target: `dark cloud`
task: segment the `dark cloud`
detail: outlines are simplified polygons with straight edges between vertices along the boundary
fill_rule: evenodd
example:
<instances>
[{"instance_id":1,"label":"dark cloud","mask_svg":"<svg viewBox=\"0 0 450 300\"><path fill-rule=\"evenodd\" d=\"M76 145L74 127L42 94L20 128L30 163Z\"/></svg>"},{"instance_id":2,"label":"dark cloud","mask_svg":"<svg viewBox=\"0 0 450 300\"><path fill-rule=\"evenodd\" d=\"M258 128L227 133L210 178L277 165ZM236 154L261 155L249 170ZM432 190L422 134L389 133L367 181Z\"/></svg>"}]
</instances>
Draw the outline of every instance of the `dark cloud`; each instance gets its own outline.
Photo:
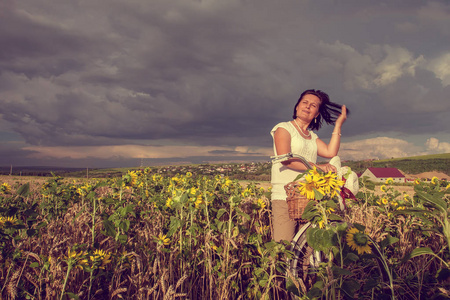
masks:
<instances>
[{"instance_id":1,"label":"dark cloud","mask_svg":"<svg viewBox=\"0 0 450 300\"><path fill-rule=\"evenodd\" d=\"M408 1L363 3L359 1L338 2L262 1L132 1L126 2L97 0L88 3L38 0L29 2L5 2L1 4L0 31L0 86L1 120L29 146L165 145L170 144L230 147L209 154L232 154L237 146L271 148L270 130L277 122L290 120L293 107L301 91L310 88L322 89L328 93L333 101L348 105L353 112L344 127L346 137L396 132L408 135L440 133L440 138L448 138L449 89L450 73L440 66L448 64L450 5L445 1ZM318 132L325 140L333 128L325 128Z\"/></svg>"}]
</instances>

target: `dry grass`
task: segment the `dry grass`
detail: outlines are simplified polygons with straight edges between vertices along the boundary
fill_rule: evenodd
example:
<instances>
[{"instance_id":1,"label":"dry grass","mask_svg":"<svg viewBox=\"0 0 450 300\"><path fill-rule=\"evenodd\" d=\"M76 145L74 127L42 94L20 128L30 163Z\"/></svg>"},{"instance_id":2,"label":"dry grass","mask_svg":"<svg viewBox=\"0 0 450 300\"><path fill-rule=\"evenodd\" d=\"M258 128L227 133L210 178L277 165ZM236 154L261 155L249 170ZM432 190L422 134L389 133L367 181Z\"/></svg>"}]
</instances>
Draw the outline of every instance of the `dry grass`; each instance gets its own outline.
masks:
<instances>
[{"instance_id":1,"label":"dry grass","mask_svg":"<svg viewBox=\"0 0 450 300\"><path fill-rule=\"evenodd\" d=\"M184 215L183 224L171 237L171 244L167 247L157 243L157 236L168 231L173 225L170 220L177 215L175 210L168 212L165 204L166 198L150 201L141 199L138 192L125 191L120 201L114 189L108 186L97 188L95 198L98 203L95 226L93 231L92 202L72 201L63 214L57 216L39 215L30 227L38 232L30 238L23 234L13 241L11 252L1 260L0 286L2 299L16 299L30 292L35 299L56 299L60 296L68 270L67 263L68 249L78 246L85 251L100 249L111 253L112 262L103 269L96 269L91 273L77 266L69 273L66 289L84 300L90 295L91 299L193 299L197 298L222 299L251 297L251 288L261 293L253 295L255 299L266 293L275 299L283 299L286 295L284 289L276 285L259 286L254 270L258 268L267 271L275 267L274 261L279 256L270 254L270 248L263 248L271 239L270 227L271 221L268 200L261 195L244 198L238 207L241 213L249 215L249 219L236 214L231 232L227 230L228 223L227 214L208 220L202 212L194 216ZM346 222L363 224L373 240L380 242L389 234L393 234L400 239L388 252L398 278L396 282L410 298L398 299L418 299L417 290L427 284L428 270L436 270L440 268L439 262L423 256L399 265L400 259L417 247L427 246L438 252L444 242L440 236L434 234L428 238L416 231L421 226L416 219L399 215L395 218L379 212L377 207L362 203L350 204L346 217ZM34 177L2 176L0 179L13 187L13 193L24 183L30 183L30 195L21 200L29 207L43 200L40 190L47 178ZM127 234L126 243L119 243L116 237L105 234L106 229L102 219L110 217L131 203L133 206L132 214L111 220L130 220L130 230L121 234ZM354 264L351 269L356 280L363 284L367 274L381 273L375 263L365 266ZM255 212L253 205L255 198L263 198L267 204L266 208ZM256 230L257 225L269 227L263 234L259 234L261 241L255 240L259 235L252 235ZM216 190L224 204L229 202L230 196L224 196ZM303 281L294 281L300 289L305 289ZM255 188L267 188L270 184L258 183ZM100 202L112 198L111 205ZM72 179L66 179L66 183L74 184ZM38 227L39 222L47 222L44 226ZM247 182L240 182L243 187L247 186ZM155 190L155 195L164 192ZM93 288L88 293L91 282ZM96 240L92 244L93 234ZM221 225L225 230L219 231ZM25 223L25 216L21 216Z\"/></svg>"}]
</instances>

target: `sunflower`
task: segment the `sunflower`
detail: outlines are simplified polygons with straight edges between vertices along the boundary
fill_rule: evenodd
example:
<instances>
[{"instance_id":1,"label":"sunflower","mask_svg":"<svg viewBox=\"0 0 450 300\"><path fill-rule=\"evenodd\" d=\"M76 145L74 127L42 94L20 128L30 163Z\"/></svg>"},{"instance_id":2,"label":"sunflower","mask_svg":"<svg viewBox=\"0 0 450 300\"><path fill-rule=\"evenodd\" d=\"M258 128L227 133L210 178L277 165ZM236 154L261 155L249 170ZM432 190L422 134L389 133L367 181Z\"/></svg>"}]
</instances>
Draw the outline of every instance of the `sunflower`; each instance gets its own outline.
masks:
<instances>
[{"instance_id":1,"label":"sunflower","mask_svg":"<svg viewBox=\"0 0 450 300\"><path fill-rule=\"evenodd\" d=\"M439 183L439 179L438 178L434 176L434 178L433 176L431 182L433 185L437 185Z\"/></svg>"},{"instance_id":2,"label":"sunflower","mask_svg":"<svg viewBox=\"0 0 450 300\"><path fill-rule=\"evenodd\" d=\"M167 235L159 234L157 238L157 242L159 245L163 245L166 246L170 244L170 240L171 239L167 238Z\"/></svg>"},{"instance_id":3,"label":"sunflower","mask_svg":"<svg viewBox=\"0 0 450 300\"><path fill-rule=\"evenodd\" d=\"M265 208L266 207L266 203L260 198L255 201L254 202L255 207L259 210L261 210Z\"/></svg>"},{"instance_id":4,"label":"sunflower","mask_svg":"<svg viewBox=\"0 0 450 300\"><path fill-rule=\"evenodd\" d=\"M4 193L5 194L9 194L11 191L11 186L7 183L3 183L0 187L0 192Z\"/></svg>"},{"instance_id":5,"label":"sunflower","mask_svg":"<svg viewBox=\"0 0 450 300\"><path fill-rule=\"evenodd\" d=\"M0 216L0 228L4 226L6 224L12 226L13 226L18 224L18 219L14 216L4 217Z\"/></svg>"},{"instance_id":6,"label":"sunflower","mask_svg":"<svg viewBox=\"0 0 450 300\"><path fill-rule=\"evenodd\" d=\"M165 207L172 208L172 202L173 202L172 198L168 198L165 205L167 206Z\"/></svg>"},{"instance_id":7,"label":"sunflower","mask_svg":"<svg viewBox=\"0 0 450 300\"><path fill-rule=\"evenodd\" d=\"M356 250L360 255L366 253L370 254L372 252L370 247L371 243L368 236L363 232L360 231L356 228L352 228L347 231L346 238L347 244L352 250Z\"/></svg>"},{"instance_id":8,"label":"sunflower","mask_svg":"<svg viewBox=\"0 0 450 300\"><path fill-rule=\"evenodd\" d=\"M69 247L68 251L67 256L65 259L69 265L75 266L81 269L85 268L83 267L88 267L87 253L86 251L82 251L78 252L75 250L71 250Z\"/></svg>"},{"instance_id":9,"label":"sunflower","mask_svg":"<svg viewBox=\"0 0 450 300\"><path fill-rule=\"evenodd\" d=\"M393 184L394 183L393 178L387 178L385 184Z\"/></svg>"},{"instance_id":10,"label":"sunflower","mask_svg":"<svg viewBox=\"0 0 450 300\"><path fill-rule=\"evenodd\" d=\"M201 194L199 195L195 198L195 202L194 203L196 208L197 208L203 203L204 203L202 195Z\"/></svg>"},{"instance_id":11,"label":"sunflower","mask_svg":"<svg viewBox=\"0 0 450 300\"><path fill-rule=\"evenodd\" d=\"M96 249L93 254L94 255L90 256L90 259L92 263L92 267L93 269L96 265L97 266L101 269L105 269L104 268L107 264L111 263L111 255L110 253L100 249Z\"/></svg>"},{"instance_id":12,"label":"sunflower","mask_svg":"<svg viewBox=\"0 0 450 300\"><path fill-rule=\"evenodd\" d=\"M324 180L322 176L314 176L312 171L305 176L305 182L299 182L299 187L298 187L301 194L306 196L307 198L311 200L315 198L315 191L317 191L322 194L325 194L324 185Z\"/></svg>"},{"instance_id":13,"label":"sunflower","mask_svg":"<svg viewBox=\"0 0 450 300\"><path fill-rule=\"evenodd\" d=\"M314 168L309 170L309 174L310 174L315 177L321 177L321 173L319 173L316 167L317 166L313 166L313 167Z\"/></svg>"},{"instance_id":14,"label":"sunflower","mask_svg":"<svg viewBox=\"0 0 450 300\"><path fill-rule=\"evenodd\" d=\"M315 198L315 194L314 189L315 189L315 185L312 181L312 183L304 182L299 182L299 187L298 187L301 194L305 196L309 199L311 200Z\"/></svg>"},{"instance_id":15,"label":"sunflower","mask_svg":"<svg viewBox=\"0 0 450 300\"><path fill-rule=\"evenodd\" d=\"M344 181L338 179L336 174L329 172L323 176L321 181L320 181L322 189L326 194L330 194L331 198L337 195L340 190L340 186L344 186Z\"/></svg>"},{"instance_id":16,"label":"sunflower","mask_svg":"<svg viewBox=\"0 0 450 300\"><path fill-rule=\"evenodd\" d=\"M136 171L128 171L128 173L127 174L123 176L123 182L125 187L128 188L135 187L137 183L138 175Z\"/></svg>"}]
</instances>

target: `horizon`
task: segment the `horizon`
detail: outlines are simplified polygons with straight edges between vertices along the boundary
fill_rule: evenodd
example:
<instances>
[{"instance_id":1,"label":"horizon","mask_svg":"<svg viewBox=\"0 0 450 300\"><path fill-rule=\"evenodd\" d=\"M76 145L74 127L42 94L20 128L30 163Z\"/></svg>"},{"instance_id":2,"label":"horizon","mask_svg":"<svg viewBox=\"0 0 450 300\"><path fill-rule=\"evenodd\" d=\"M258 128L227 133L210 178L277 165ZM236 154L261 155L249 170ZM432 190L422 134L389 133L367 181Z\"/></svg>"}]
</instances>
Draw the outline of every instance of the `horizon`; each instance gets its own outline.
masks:
<instances>
[{"instance_id":1,"label":"horizon","mask_svg":"<svg viewBox=\"0 0 450 300\"><path fill-rule=\"evenodd\" d=\"M71 167L67 166L35 165L20 165L0 166L0 169L4 169L17 168L46 168L69 169L76 169L80 170L91 169L123 169L130 168L137 169L135 168L157 167L177 167L197 165L210 165L233 164L240 164L263 163L270 163L270 159L264 161L224 161L196 163L196 164L186 162L177 164L178 163L168 164L150 165L130 166L108 167ZM373 159L369 158L360 160L342 160L342 162L375 161L373 162L381 161L399 160L420 159L440 159L441 157L445 159L450 159L450 151L449 153L431 154L415 156L401 157L394 157L386 159Z\"/></svg>"}]
</instances>

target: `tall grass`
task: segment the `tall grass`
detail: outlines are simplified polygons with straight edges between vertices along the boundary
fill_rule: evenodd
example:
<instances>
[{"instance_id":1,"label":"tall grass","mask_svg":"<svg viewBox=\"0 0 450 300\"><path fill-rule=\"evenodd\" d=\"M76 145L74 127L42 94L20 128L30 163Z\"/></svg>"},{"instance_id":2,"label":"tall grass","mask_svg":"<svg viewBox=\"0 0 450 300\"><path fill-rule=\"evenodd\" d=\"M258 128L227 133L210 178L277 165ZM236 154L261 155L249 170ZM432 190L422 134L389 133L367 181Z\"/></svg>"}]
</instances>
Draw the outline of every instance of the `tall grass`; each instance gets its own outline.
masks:
<instances>
[{"instance_id":1,"label":"tall grass","mask_svg":"<svg viewBox=\"0 0 450 300\"><path fill-rule=\"evenodd\" d=\"M285 286L285 260L290 254L285 244L272 242L269 191L252 182L243 187L240 183L221 176L209 177L188 174L166 177L146 170L132 171L117 179L73 181L55 177L43 183L26 184L13 182L3 184L0 190L0 279L0 294L3 299L267 299L286 299L288 293ZM321 298L348 298L377 299L377 294L400 299L426 299L448 293L449 253L444 211L448 212L448 188L444 182L433 184L417 183L417 196L408 200L397 194L392 186L381 196L377 196L369 189L362 189L357 202L351 203L342 221L351 224L364 224L366 234L381 248L385 264L391 273L394 295L390 294L386 268L381 268L381 258L373 253L360 255L348 248L342 235L341 253L354 253L340 258L342 263L321 282L338 293L307 294ZM439 198L447 207L443 210L424 200L419 192Z\"/></svg>"}]
</instances>

